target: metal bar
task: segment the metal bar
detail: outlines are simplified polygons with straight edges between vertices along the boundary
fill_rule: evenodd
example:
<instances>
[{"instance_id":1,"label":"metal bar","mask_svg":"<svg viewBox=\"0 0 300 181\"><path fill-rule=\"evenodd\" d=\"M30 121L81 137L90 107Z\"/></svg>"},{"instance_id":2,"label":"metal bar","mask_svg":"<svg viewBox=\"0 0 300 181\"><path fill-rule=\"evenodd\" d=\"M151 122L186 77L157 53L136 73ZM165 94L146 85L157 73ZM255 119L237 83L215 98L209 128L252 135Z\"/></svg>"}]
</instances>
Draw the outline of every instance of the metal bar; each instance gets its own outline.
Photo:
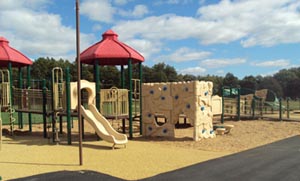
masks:
<instances>
[{"instance_id":1,"label":"metal bar","mask_svg":"<svg viewBox=\"0 0 300 181\"><path fill-rule=\"evenodd\" d=\"M80 80L81 78L81 74L80 69L81 71L80 56L80 26L79 7L79 0L76 0L76 42L77 60L77 79L78 77L77 86L78 102L77 106L78 112L79 133L79 165L83 165L82 152L82 130L81 111L81 84Z\"/></svg>"},{"instance_id":2,"label":"metal bar","mask_svg":"<svg viewBox=\"0 0 300 181\"><path fill-rule=\"evenodd\" d=\"M66 68L66 76L65 74L66 80L66 110L67 116L66 114L67 118L67 130L68 144L70 145L72 144L71 137L71 104L70 100L71 102L70 95L70 81L69 68Z\"/></svg>"},{"instance_id":3,"label":"metal bar","mask_svg":"<svg viewBox=\"0 0 300 181\"><path fill-rule=\"evenodd\" d=\"M96 88L95 86L96 92L96 106L99 112L100 110L100 74L98 60L95 60L94 63L94 72L95 72L94 76L94 80L96 84L95 83Z\"/></svg>"},{"instance_id":4,"label":"metal bar","mask_svg":"<svg viewBox=\"0 0 300 181\"><path fill-rule=\"evenodd\" d=\"M128 74L129 90L129 94L128 92L129 99L128 97L129 101L129 138L132 139L133 137L133 129L132 120L133 122L132 117L132 61L130 58L128 61Z\"/></svg>"},{"instance_id":5,"label":"metal bar","mask_svg":"<svg viewBox=\"0 0 300 181\"><path fill-rule=\"evenodd\" d=\"M22 89L23 85L22 78L22 69L20 66L18 70L19 71L19 75L18 80L19 87L21 90L21 95L20 99L21 103L21 107L22 109L24 105L22 104L24 104L23 101L24 101L23 97L23 93ZM23 129L23 116L22 112L18 112L18 119L19 129Z\"/></svg>"},{"instance_id":6,"label":"metal bar","mask_svg":"<svg viewBox=\"0 0 300 181\"><path fill-rule=\"evenodd\" d=\"M47 102L46 93L46 81L47 80L43 79L43 107L42 105L43 109L43 132L44 138L47 138L47 119L46 117L47 113L46 106Z\"/></svg>"},{"instance_id":7,"label":"metal bar","mask_svg":"<svg viewBox=\"0 0 300 181\"><path fill-rule=\"evenodd\" d=\"M29 66L27 66L27 89L31 88L30 87L30 83L31 79L30 81L31 77L30 75L31 67ZM28 113L28 118L29 128L29 132L32 132L32 114L30 113ZM29 99L28 100L29 102Z\"/></svg>"},{"instance_id":8,"label":"metal bar","mask_svg":"<svg viewBox=\"0 0 300 181\"><path fill-rule=\"evenodd\" d=\"M142 64L140 61L139 66L139 75L140 83L139 92L139 96L140 106L139 104L140 108L140 135L142 135L142 131L143 127L142 129L143 124L141 123L143 123L142 118L142 89L143 77L143 73Z\"/></svg>"}]
</instances>

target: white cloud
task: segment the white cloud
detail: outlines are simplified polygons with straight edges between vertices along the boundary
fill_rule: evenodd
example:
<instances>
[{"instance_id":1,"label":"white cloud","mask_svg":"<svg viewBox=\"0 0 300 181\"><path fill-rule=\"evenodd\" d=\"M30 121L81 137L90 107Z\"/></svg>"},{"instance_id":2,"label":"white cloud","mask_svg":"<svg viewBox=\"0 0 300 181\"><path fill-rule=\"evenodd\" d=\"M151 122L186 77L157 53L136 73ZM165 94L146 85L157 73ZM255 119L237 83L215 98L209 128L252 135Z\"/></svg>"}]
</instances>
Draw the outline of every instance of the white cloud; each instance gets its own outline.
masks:
<instances>
[{"instance_id":1,"label":"white cloud","mask_svg":"<svg viewBox=\"0 0 300 181\"><path fill-rule=\"evenodd\" d=\"M300 2L293 0L276 0L268 1L254 0L248 1L250 0L236 1L224 0L217 4L202 7L198 9L199 20L208 23L212 23L211 32L217 35L215 38L211 36L207 39L201 40L205 43L210 43L225 42L229 42L242 39L241 43L245 47L258 45L267 46L272 46L281 43L291 43L300 41L300 33L298 30L300 26L299 12Z\"/></svg>"},{"instance_id":2,"label":"white cloud","mask_svg":"<svg viewBox=\"0 0 300 181\"><path fill-rule=\"evenodd\" d=\"M109 0L100 0L102 1L96 0L85 0L81 3L80 12L80 13L95 21L109 23L113 22L113 16L116 11L116 10L111 4Z\"/></svg>"},{"instance_id":3,"label":"white cloud","mask_svg":"<svg viewBox=\"0 0 300 181\"><path fill-rule=\"evenodd\" d=\"M191 49L187 47L183 47L178 49L171 54L167 55L163 55L156 58L156 61L165 61L180 62L184 62L196 60L200 60L204 58L206 58L211 55L211 52L203 51L202 51Z\"/></svg>"},{"instance_id":4,"label":"white cloud","mask_svg":"<svg viewBox=\"0 0 300 181\"><path fill-rule=\"evenodd\" d=\"M178 4L186 4L191 2L194 0L157 0L159 1L155 1L154 4L156 5L169 4L173 5Z\"/></svg>"},{"instance_id":5,"label":"white cloud","mask_svg":"<svg viewBox=\"0 0 300 181\"><path fill-rule=\"evenodd\" d=\"M16 0L1 0L0 3L0 9L7 10L12 10L25 8L38 9L40 10L45 8L47 6L45 5L51 4L51 0Z\"/></svg>"},{"instance_id":6,"label":"white cloud","mask_svg":"<svg viewBox=\"0 0 300 181\"><path fill-rule=\"evenodd\" d=\"M136 50L137 51L144 56L145 59L148 60L152 57L150 56L157 53L160 51L160 46L161 48L160 42L151 41L144 39L133 39L123 42L125 43Z\"/></svg>"},{"instance_id":7,"label":"white cloud","mask_svg":"<svg viewBox=\"0 0 300 181\"><path fill-rule=\"evenodd\" d=\"M206 69L201 67L189 67L191 68L187 68L185 69L179 70L179 73L184 74L188 74L197 76L198 75L203 75L206 71Z\"/></svg>"},{"instance_id":8,"label":"white cloud","mask_svg":"<svg viewBox=\"0 0 300 181\"><path fill-rule=\"evenodd\" d=\"M242 46L247 47L259 45L262 46L271 46L283 43L295 43L300 42L300 15L299 17L300 2L293 0L275 0L271 1L251 0L235 1L223 0L216 4L205 6L201 6L198 10L197 17L180 16L173 14L166 14L159 16L150 16L140 20L120 21L112 28L117 32L126 40L133 39L137 37L153 41L153 40L162 42L165 40L172 40L197 39L201 43L207 45L211 44L230 43L239 40ZM180 1L169 1L175 3Z\"/></svg>"},{"instance_id":9,"label":"white cloud","mask_svg":"<svg viewBox=\"0 0 300 181\"><path fill-rule=\"evenodd\" d=\"M119 10L119 14L122 16L130 17L139 18L140 18L149 13L149 11L147 7L148 6L143 5L139 4L141 5L136 5L132 11L128 10L128 11L123 10Z\"/></svg>"},{"instance_id":10,"label":"white cloud","mask_svg":"<svg viewBox=\"0 0 300 181\"><path fill-rule=\"evenodd\" d=\"M201 61L200 65L204 67L213 68L224 67L232 65L237 65L241 64L246 63L246 59L238 58L234 58L236 59L208 59Z\"/></svg>"},{"instance_id":11,"label":"white cloud","mask_svg":"<svg viewBox=\"0 0 300 181\"><path fill-rule=\"evenodd\" d=\"M290 65L290 61L288 60L282 59L278 59L280 60L274 60L261 62L251 63L251 65L261 67L286 67Z\"/></svg>"},{"instance_id":12,"label":"white cloud","mask_svg":"<svg viewBox=\"0 0 300 181\"><path fill-rule=\"evenodd\" d=\"M114 0L114 3L117 5L124 5L128 3L128 0Z\"/></svg>"},{"instance_id":13,"label":"white cloud","mask_svg":"<svg viewBox=\"0 0 300 181\"><path fill-rule=\"evenodd\" d=\"M74 52L76 49L75 39L76 35L75 29L62 25L61 21L61 17L59 15L47 13L46 11L41 11L37 10L36 6L46 6L47 1L35 1L33 0L29 2L36 3L33 7L35 7L34 9L26 8L29 1L14 1L18 4L14 9L9 8L5 8L9 5L4 6L0 6L0 19L1 25L0 34L5 37L10 41L10 45L15 48L19 50L29 57L36 58L40 56L63 57L76 57ZM91 35L81 33L82 47L87 47L90 43L94 36Z\"/></svg>"},{"instance_id":14,"label":"white cloud","mask_svg":"<svg viewBox=\"0 0 300 181\"><path fill-rule=\"evenodd\" d=\"M95 24L94 26L93 24L92 31L94 32L98 32L96 31L102 30L102 26L99 24Z\"/></svg>"}]
</instances>

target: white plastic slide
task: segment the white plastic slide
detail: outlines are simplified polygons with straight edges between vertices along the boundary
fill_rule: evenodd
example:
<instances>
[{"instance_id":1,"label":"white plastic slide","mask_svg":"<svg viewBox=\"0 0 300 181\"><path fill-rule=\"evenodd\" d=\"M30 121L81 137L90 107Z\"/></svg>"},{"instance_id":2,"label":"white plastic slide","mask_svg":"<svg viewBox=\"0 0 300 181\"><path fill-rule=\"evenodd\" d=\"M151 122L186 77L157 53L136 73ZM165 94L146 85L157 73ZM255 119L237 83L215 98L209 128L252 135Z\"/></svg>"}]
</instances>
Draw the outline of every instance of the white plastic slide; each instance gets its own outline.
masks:
<instances>
[{"instance_id":1,"label":"white plastic slide","mask_svg":"<svg viewBox=\"0 0 300 181\"><path fill-rule=\"evenodd\" d=\"M81 108L82 116L84 117L95 130L98 136L104 140L113 144L112 148L114 149L115 145L125 145L126 148L126 144L128 141L127 137L125 134L121 134L116 131L110 124L106 118L100 114L95 106L96 105L90 104L88 107L88 109L85 109L82 105Z\"/></svg>"}]
</instances>

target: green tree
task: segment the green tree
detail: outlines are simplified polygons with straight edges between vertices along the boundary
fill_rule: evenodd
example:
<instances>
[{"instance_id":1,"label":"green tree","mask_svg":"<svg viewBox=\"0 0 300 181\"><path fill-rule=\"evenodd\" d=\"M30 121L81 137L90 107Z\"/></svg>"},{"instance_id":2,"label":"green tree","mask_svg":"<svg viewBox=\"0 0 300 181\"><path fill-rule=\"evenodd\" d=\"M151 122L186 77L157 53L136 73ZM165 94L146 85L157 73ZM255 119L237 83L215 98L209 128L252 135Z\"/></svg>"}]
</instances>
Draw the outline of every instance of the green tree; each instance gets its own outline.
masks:
<instances>
[{"instance_id":1,"label":"green tree","mask_svg":"<svg viewBox=\"0 0 300 181\"><path fill-rule=\"evenodd\" d=\"M254 76L250 75L252 76L245 76L239 83L242 88L245 88L255 90L259 87L258 86L257 80Z\"/></svg>"},{"instance_id":2,"label":"green tree","mask_svg":"<svg viewBox=\"0 0 300 181\"><path fill-rule=\"evenodd\" d=\"M237 87L239 82L237 77L236 77L231 73L227 73L224 78L223 81L223 86Z\"/></svg>"},{"instance_id":3,"label":"green tree","mask_svg":"<svg viewBox=\"0 0 300 181\"><path fill-rule=\"evenodd\" d=\"M283 95L283 90L280 84L275 78L271 76L268 76L263 78L258 86L258 89L269 89L274 92L275 92L278 97L282 97Z\"/></svg>"}]
</instances>

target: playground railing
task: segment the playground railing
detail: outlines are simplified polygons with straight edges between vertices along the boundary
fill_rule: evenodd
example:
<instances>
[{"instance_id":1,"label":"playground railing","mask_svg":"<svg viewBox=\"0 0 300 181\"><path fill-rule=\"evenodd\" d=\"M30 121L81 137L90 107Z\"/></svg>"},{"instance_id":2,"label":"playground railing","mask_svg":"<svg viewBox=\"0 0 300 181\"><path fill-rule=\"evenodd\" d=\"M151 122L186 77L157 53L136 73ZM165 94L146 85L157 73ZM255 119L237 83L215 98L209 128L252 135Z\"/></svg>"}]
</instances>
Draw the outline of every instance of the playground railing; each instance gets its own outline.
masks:
<instances>
[{"instance_id":1,"label":"playground railing","mask_svg":"<svg viewBox=\"0 0 300 181\"><path fill-rule=\"evenodd\" d=\"M110 89L101 89L100 108L101 114L107 117L115 116L115 117L119 116L128 115L129 111L128 102L128 90L126 89L118 89L114 87Z\"/></svg>"},{"instance_id":2,"label":"playground railing","mask_svg":"<svg viewBox=\"0 0 300 181\"><path fill-rule=\"evenodd\" d=\"M13 88L13 93L14 97L13 98L15 110L16 109L20 111L33 112L43 112L43 98L44 100L43 94L43 90L39 89L29 89ZM52 98L51 91L47 90L46 91L46 109L47 111L51 111L52 109Z\"/></svg>"}]
</instances>

